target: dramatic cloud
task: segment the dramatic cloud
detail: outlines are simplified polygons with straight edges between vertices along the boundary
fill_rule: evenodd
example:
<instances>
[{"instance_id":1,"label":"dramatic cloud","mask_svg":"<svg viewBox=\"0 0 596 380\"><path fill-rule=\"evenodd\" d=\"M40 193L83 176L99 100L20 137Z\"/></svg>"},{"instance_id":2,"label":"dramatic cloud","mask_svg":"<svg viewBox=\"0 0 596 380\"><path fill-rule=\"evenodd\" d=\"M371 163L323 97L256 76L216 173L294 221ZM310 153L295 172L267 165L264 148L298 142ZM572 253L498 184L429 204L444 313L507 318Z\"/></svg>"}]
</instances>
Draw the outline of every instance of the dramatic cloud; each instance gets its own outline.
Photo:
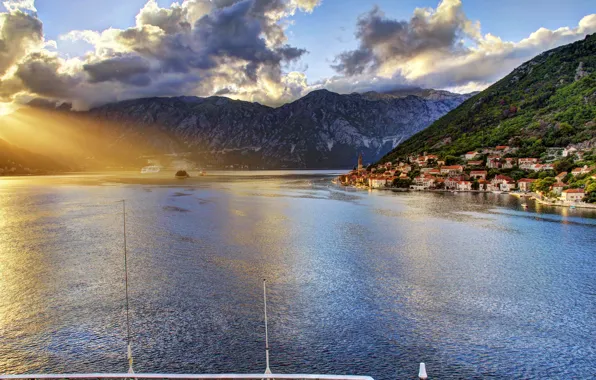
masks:
<instances>
[{"instance_id":1,"label":"dramatic cloud","mask_svg":"<svg viewBox=\"0 0 596 380\"><path fill-rule=\"evenodd\" d=\"M417 8L409 21L389 20L378 7L358 18L356 36L360 44L357 49L337 55L333 68L342 76L329 79L318 85L341 91L365 88L380 89L398 85L415 85L424 87L474 90L483 88L505 75L517 66L543 51L584 38L588 34L596 32L596 15L590 15L583 18L575 28L561 28L553 31L542 28L520 42L506 42L493 35L482 35L479 22L471 22L464 13L461 0L442 0L436 9L425 9Z\"/></svg>"},{"instance_id":2,"label":"dramatic cloud","mask_svg":"<svg viewBox=\"0 0 596 380\"><path fill-rule=\"evenodd\" d=\"M377 6L356 21L357 49L339 54L333 66L338 75L309 85L303 64L296 64L307 51L301 47L289 46L286 32L291 16L299 12L313 12L322 0L184 0L162 9L155 0L148 0L135 19L135 25L127 29L75 30L61 36L57 44L44 38L42 22L37 15L33 0L9 0L1 2L7 11L0 14L0 102L11 103L39 97L54 101L70 101L78 110L109 102L141 97L186 95L207 96L215 94L273 105L291 101L315 89L324 88L342 93L384 90L408 86L469 91L484 88L523 62L545 50L581 39L587 34L596 32L596 15L587 15L574 27L566 27L555 30L540 29L521 41L509 42L489 34L482 35L480 23L467 19L460 0L442 0L436 8L415 9L409 21L389 20ZM59 54L60 42L67 41L86 41L93 49L82 57L67 58ZM296 67L303 67L302 71L291 71Z\"/></svg>"},{"instance_id":3,"label":"dramatic cloud","mask_svg":"<svg viewBox=\"0 0 596 380\"><path fill-rule=\"evenodd\" d=\"M0 14L0 95L4 101L31 95L73 102L79 109L111 101L147 96L195 95L206 96L225 92L227 96L267 103L277 103L294 99L306 87L300 73L285 72L289 64L299 59L307 51L287 44L286 19L298 11L312 12L321 0L189 0L173 4L168 8L160 8L155 0L149 0L137 15L135 26L127 29L109 29L102 31L73 31L61 37L62 40L82 40L92 45L94 50L82 58L64 59L47 49L53 42L44 40L41 21L37 17L32 0L13 0L3 3L9 12Z\"/></svg>"}]
</instances>

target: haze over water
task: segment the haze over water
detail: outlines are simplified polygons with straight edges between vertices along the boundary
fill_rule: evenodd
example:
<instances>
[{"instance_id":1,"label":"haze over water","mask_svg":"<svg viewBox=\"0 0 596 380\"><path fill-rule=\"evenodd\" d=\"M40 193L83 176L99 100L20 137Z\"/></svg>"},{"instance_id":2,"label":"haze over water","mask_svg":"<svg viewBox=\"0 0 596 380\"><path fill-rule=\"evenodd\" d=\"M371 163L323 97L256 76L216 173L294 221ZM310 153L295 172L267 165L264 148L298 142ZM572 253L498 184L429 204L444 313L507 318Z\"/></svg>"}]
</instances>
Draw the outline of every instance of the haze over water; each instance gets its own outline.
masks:
<instances>
[{"instance_id":1,"label":"haze over water","mask_svg":"<svg viewBox=\"0 0 596 380\"><path fill-rule=\"evenodd\" d=\"M135 372L205 373L264 372L264 335L261 279L268 278L271 361L273 373L322 373L370 375L381 380L415 378L419 362L425 362L431 378L589 378L596 373L596 215L594 211L547 208L532 204L525 212L513 196L490 194L409 193L351 191L331 185L329 172L242 172L176 181L164 176L102 175L0 179L0 373L45 372L122 372L127 371L124 287L124 268L121 199L127 199L127 217L132 336Z\"/></svg>"}]
</instances>

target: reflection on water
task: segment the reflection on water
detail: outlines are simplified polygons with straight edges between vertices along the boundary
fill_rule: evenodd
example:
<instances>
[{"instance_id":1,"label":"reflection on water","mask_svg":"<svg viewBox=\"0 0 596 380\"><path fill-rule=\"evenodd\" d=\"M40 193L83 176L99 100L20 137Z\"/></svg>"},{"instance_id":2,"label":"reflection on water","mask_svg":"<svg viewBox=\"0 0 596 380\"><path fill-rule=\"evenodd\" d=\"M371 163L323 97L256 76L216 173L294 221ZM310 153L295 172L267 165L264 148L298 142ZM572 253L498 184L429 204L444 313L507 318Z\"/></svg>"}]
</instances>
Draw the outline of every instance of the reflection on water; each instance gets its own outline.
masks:
<instances>
[{"instance_id":1,"label":"reflection on water","mask_svg":"<svg viewBox=\"0 0 596 380\"><path fill-rule=\"evenodd\" d=\"M127 199L128 238L133 347L137 372L258 372L264 369L261 279L266 277L270 284L270 336L273 372L368 374L378 379L414 378L419 361L425 361L430 374L436 378L590 378L596 371L596 237L596 214L592 211L549 208L531 203L526 212L512 196L487 194L365 192L337 188L329 183L329 173L244 172L212 175L178 182L166 176L105 175L2 179L0 183L0 373L39 372L114 372L127 370L124 320L122 237L120 199Z\"/></svg>"}]
</instances>

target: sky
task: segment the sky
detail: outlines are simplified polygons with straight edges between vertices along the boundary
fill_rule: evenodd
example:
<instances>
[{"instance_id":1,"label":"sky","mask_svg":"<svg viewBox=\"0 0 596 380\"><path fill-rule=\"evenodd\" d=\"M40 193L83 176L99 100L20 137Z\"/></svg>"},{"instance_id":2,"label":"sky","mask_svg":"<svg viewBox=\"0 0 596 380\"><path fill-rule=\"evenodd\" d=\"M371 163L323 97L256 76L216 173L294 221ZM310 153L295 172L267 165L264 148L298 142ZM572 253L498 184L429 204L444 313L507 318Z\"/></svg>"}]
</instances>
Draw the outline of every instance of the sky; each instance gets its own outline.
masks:
<instances>
[{"instance_id":1,"label":"sky","mask_svg":"<svg viewBox=\"0 0 596 380\"><path fill-rule=\"evenodd\" d=\"M98 1L62 0L0 0L0 110L36 98L72 103L76 109L85 109L109 102L141 97L189 95L203 96L218 95L276 105L294 100L313 90L326 89L342 93L373 90L382 91L411 86L466 92L484 89L525 61L546 50L581 39L596 31L596 6L593 0L504 0L496 1L474 0L207 0L104 0Z\"/></svg>"}]
</instances>

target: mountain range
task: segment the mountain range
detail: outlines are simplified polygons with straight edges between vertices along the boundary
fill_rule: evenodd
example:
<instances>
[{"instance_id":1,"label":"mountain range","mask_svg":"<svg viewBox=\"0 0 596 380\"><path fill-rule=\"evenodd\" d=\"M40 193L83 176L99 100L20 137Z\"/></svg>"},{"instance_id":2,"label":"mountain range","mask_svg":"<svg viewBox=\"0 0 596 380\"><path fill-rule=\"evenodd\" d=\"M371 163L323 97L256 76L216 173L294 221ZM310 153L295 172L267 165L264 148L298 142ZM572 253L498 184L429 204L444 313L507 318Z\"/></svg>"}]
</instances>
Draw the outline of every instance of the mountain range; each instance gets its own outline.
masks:
<instances>
[{"instance_id":1,"label":"mountain range","mask_svg":"<svg viewBox=\"0 0 596 380\"><path fill-rule=\"evenodd\" d=\"M401 157L424 152L455 156L484 147L507 145L519 148L517 155L529 157L539 157L550 147L564 147L570 145L580 145L585 148L596 147L596 34L592 34L577 42L547 51L520 66L498 82L472 97L425 129L398 146L384 157L380 162L393 161Z\"/></svg>"},{"instance_id":2,"label":"mountain range","mask_svg":"<svg viewBox=\"0 0 596 380\"><path fill-rule=\"evenodd\" d=\"M44 102L37 102L10 115L12 119L27 119L29 124L38 123L70 147L70 153L58 150L60 143L44 148L33 146L30 138L14 128L9 131L0 126L0 136L8 136L7 140L17 145L55 158L73 168L98 169L106 165L143 165L137 158L179 153L203 167L298 168L338 168L354 165L358 154L362 153L366 162L374 162L397 145L456 107L471 96L439 91L414 88L387 93L339 94L323 90L314 91L300 99L277 108L223 97L180 97L135 99L108 104L83 112L70 111L68 106L48 107ZM56 126L47 125L50 119Z\"/></svg>"}]
</instances>

